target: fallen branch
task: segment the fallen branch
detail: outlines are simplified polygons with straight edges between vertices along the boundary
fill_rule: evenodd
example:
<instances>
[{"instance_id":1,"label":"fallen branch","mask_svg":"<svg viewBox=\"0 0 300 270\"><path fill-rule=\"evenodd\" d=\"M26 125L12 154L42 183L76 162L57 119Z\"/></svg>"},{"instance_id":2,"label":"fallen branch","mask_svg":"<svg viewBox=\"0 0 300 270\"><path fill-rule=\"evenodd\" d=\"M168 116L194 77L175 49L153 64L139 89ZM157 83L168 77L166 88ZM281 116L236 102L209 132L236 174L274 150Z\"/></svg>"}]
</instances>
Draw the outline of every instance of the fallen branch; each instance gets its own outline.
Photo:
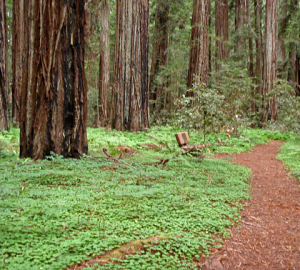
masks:
<instances>
[{"instance_id":1,"label":"fallen branch","mask_svg":"<svg viewBox=\"0 0 300 270\"><path fill-rule=\"evenodd\" d=\"M185 155L193 151L196 151L197 149L197 148L195 145L194 147L185 152L181 153L179 153L176 155L168 159L161 159L161 162L160 160L159 165L164 165L169 161L172 159L177 157L181 155Z\"/></svg>"},{"instance_id":2,"label":"fallen branch","mask_svg":"<svg viewBox=\"0 0 300 270\"><path fill-rule=\"evenodd\" d=\"M106 159L109 159L115 162L116 163L122 162L121 163L130 167L136 170L138 169L129 164L121 160L122 154L121 152L119 159L115 158L109 154L107 149L105 148L103 148L103 151L106 156L107 156Z\"/></svg>"}]
</instances>

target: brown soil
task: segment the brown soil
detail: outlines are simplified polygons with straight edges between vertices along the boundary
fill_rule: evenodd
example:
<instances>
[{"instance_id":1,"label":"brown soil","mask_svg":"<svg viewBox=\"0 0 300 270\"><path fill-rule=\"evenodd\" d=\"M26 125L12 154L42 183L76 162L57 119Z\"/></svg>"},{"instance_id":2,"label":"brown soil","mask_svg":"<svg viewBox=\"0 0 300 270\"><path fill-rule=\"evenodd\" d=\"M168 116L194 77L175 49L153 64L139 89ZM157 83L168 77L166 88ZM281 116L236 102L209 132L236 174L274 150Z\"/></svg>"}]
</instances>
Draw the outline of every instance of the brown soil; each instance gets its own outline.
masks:
<instances>
[{"instance_id":1,"label":"brown soil","mask_svg":"<svg viewBox=\"0 0 300 270\"><path fill-rule=\"evenodd\" d=\"M214 250L202 269L209 270L256 269L282 269L286 270L291 269L296 270L300 270L300 183L295 179L291 178L288 172L280 161L276 159L278 148L284 143L272 140L270 144L256 146L253 151L248 153L235 154L230 156L235 163L250 168L253 173L251 182L252 190L252 199L244 209L242 213L241 224L233 227L231 230L231 238L225 241L223 247L218 250ZM217 158L225 159L229 155L216 155Z\"/></svg>"}]
</instances>

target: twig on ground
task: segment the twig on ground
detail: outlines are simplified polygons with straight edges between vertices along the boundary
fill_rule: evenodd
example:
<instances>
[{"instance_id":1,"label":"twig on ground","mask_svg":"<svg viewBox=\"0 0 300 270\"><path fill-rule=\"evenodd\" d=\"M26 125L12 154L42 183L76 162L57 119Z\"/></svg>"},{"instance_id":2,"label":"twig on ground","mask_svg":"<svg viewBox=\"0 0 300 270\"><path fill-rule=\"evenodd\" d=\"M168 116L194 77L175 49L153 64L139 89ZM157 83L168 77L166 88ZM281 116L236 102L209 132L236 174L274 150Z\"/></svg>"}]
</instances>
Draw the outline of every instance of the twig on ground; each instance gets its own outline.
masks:
<instances>
[{"instance_id":1,"label":"twig on ground","mask_svg":"<svg viewBox=\"0 0 300 270\"><path fill-rule=\"evenodd\" d=\"M107 157L104 158L109 159L115 162L116 163L122 162L121 163L134 169L136 170L138 169L129 164L121 160L120 160L122 156L122 152L121 154L119 158L120 159L115 158L109 154L107 149L105 148L103 148L103 151L104 153Z\"/></svg>"},{"instance_id":2,"label":"twig on ground","mask_svg":"<svg viewBox=\"0 0 300 270\"><path fill-rule=\"evenodd\" d=\"M248 225L254 226L267 229L266 227L254 224L243 221L241 221Z\"/></svg>"},{"instance_id":3,"label":"twig on ground","mask_svg":"<svg viewBox=\"0 0 300 270\"><path fill-rule=\"evenodd\" d=\"M185 155L191 152L192 151L194 151L198 148L194 147L192 148L187 151L182 153L178 153L178 154L168 159L161 159L161 162L160 160L159 165L163 165L165 164L172 159L177 157L181 155Z\"/></svg>"}]
</instances>

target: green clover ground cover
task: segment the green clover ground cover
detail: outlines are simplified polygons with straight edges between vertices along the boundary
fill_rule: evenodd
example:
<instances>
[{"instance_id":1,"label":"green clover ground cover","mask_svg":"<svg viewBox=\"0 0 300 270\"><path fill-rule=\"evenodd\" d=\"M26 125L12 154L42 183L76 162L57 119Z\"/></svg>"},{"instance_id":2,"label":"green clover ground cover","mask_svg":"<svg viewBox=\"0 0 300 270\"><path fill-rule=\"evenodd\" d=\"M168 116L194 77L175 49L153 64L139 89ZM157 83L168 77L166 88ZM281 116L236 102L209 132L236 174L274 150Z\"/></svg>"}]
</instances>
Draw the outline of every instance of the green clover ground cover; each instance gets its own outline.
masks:
<instances>
[{"instance_id":1,"label":"green clover ground cover","mask_svg":"<svg viewBox=\"0 0 300 270\"><path fill-rule=\"evenodd\" d=\"M216 237L228 236L228 228L238 221L242 205L238 202L249 198L247 179L250 175L250 170L219 160L205 159L200 163L198 159L187 156L181 156L168 162L165 167L156 166L160 159L171 157L181 151L176 144L173 133L180 131L167 127L153 129L147 133L132 134L98 129L89 129L88 137L91 154L98 157L85 157L80 160L64 159L54 155L43 161L22 160L17 157L18 141L18 130L13 129L9 132L1 132L0 139L0 254L3 269L62 269L113 249L131 241L158 235L164 239L155 246L155 251L147 248L139 254L127 256L125 260L98 268L105 269L195 269L200 254L208 255L210 247L216 243ZM138 170L103 159L102 148L106 146L111 154L118 154L118 145L128 145L136 149L134 153L125 157L125 161L135 166ZM239 149L248 150L256 144L267 141L269 136L245 131L250 136L239 139ZM201 135L195 131L189 131L192 142L201 143ZM156 149L148 149L144 144L164 144ZM222 140L226 141L226 134L221 134ZM218 149L213 143L212 150ZM211 135L212 141L218 138Z\"/></svg>"},{"instance_id":2,"label":"green clover ground cover","mask_svg":"<svg viewBox=\"0 0 300 270\"><path fill-rule=\"evenodd\" d=\"M289 170L291 170L292 175L298 179L300 182L300 137L298 136L288 141L280 148L280 152L278 156L278 159L282 161Z\"/></svg>"}]
</instances>

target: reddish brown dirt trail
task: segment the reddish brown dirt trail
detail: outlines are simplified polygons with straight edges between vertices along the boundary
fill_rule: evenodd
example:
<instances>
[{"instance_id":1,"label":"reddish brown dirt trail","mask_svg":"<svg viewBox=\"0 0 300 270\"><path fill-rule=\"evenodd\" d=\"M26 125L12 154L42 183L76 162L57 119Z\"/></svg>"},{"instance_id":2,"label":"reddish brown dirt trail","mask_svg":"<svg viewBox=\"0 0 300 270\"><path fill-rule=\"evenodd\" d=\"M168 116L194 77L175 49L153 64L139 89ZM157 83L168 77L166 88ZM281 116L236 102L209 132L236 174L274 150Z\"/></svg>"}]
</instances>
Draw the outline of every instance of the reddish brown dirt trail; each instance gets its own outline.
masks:
<instances>
[{"instance_id":1,"label":"reddish brown dirt trail","mask_svg":"<svg viewBox=\"0 0 300 270\"><path fill-rule=\"evenodd\" d=\"M291 178L281 162L275 158L278 153L278 148L284 143L272 140L270 144L256 146L252 152L230 155L237 164L250 168L253 173L251 182L252 190L252 198L242 213L241 225L233 227L231 231L231 238L226 241L221 249L213 251L213 253L204 265L203 269L216 270L249 269L253 270L264 269L285 269L300 270L300 183L295 179ZM229 155L217 155L216 158L225 158Z\"/></svg>"}]
</instances>

